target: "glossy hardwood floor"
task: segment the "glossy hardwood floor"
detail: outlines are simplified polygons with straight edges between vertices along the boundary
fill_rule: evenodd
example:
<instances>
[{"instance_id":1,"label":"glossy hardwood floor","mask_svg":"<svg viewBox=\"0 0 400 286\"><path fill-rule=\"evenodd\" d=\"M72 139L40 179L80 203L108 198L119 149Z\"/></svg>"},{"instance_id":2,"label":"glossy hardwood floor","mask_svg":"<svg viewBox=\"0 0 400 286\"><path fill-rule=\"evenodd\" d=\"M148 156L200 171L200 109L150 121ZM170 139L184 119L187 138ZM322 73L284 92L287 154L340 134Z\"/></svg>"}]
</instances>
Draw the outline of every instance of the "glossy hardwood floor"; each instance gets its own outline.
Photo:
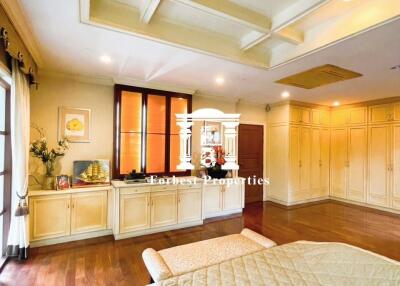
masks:
<instances>
[{"instance_id":1,"label":"glossy hardwood floor","mask_svg":"<svg viewBox=\"0 0 400 286\"><path fill-rule=\"evenodd\" d=\"M159 249L239 232L244 227L250 228L268 237L281 244L299 240L332 241L344 242L364 248L395 259L400 260L400 216L361 207L330 201L288 209L272 203L254 203L246 206L243 216L236 216L215 220L208 220L204 225L190 228L117 241L113 240L112 236L33 249L31 251L31 258L25 262L10 261L0 275L0 285L144 285L148 283L150 278L142 261L141 254L144 249L148 247Z\"/></svg>"}]
</instances>

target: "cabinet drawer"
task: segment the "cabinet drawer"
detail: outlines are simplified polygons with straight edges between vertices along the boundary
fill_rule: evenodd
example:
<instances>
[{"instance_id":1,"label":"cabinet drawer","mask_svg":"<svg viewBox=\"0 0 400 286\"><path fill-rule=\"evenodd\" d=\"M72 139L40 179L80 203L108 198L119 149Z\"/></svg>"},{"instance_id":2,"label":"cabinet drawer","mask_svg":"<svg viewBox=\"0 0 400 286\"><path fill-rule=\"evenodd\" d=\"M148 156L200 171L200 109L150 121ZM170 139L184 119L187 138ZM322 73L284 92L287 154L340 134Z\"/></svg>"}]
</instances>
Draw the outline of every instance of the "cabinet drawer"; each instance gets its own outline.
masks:
<instances>
[{"instance_id":1,"label":"cabinet drawer","mask_svg":"<svg viewBox=\"0 0 400 286\"><path fill-rule=\"evenodd\" d=\"M153 191L170 191L177 190L177 185L155 185L157 186L152 186L151 189Z\"/></svg>"},{"instance_id":2,"label":"cabinet drawer","mask_svg":"<svg viewBox=\"0 0 400 286\"><path fill-rule=\"evenodd\" d=\"M151 187L150 186L146 186L144 187L135 187L121 188L120 190L120 194L127 194L140 193L149 192L151 191Z\"/></svg>"},{"instance_id":3,"label":"cabinet drawer","mask_svg":"<svg viewBox=\"0 0 400 286\"><path fill-rule=\"evenodd\" d=\"M188 185L183 184L179 184L178 187L179 190L186 189L197 189L201 188L202 184L198 183L196 184L186 184Z\"/></svg>"}]
</instances>

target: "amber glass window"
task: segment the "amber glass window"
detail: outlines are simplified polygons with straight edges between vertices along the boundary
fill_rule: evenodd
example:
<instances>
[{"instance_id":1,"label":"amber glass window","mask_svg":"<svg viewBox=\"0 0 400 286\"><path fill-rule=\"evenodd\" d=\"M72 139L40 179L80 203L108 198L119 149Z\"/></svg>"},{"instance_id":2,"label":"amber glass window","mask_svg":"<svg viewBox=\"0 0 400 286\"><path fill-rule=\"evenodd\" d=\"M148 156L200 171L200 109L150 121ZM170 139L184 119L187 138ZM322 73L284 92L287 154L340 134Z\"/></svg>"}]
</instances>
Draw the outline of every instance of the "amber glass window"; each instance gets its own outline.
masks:
<instances>
[{"instance_id":1,"label":"amber glass window","mask_svg":"<svg viewBox=\"0 0 400 286\"><path fill-rule=\"evenodd\" d=\"M119 85L115 85L115 117L113 175L114 178L120 178L133 170L139 173L166 175L187 175L191 172L178 170L175 168L179 163L179 128L176 124L176 113L182 113L191 112L191 97L190 95Z\"/></svg>"}]
</instances>

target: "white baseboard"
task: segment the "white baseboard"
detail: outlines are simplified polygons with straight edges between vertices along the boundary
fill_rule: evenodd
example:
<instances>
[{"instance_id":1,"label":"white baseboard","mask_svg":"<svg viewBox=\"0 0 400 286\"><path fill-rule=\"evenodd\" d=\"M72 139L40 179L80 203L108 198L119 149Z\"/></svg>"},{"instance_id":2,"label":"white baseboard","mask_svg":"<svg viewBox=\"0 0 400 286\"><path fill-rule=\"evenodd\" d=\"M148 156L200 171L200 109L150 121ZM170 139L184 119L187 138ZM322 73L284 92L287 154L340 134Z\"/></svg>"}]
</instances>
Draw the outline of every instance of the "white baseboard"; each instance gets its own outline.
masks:
<instances>
[{"instance_id":1,"label":"white baseboard","mask_svg":"<svg viewBox=\"0 0 400 286\"><path fill-rule=\"evenodd\" d=\"M112 235L112 231L111 229L107 229L107 230L96 231L80 234L78 234L48 239L44 239L30 242L30 248L34 248L42 246L52 245L61 243L70 242L74 241L87 239L91 238L104 236L108 235Z\"/></svg>"},{"instance_id":2,"label":"white baseboard","mask_svg":"<svg viewBox=\"0 0 400 286\"><path fill-rule=\"evenodd\" d=\"M200 221L195 221L191 222L176 224L168 226L153 228L123 233L118 234L114 234L115 241L116 240L118 240L127 238L134 237L161 232L166 231L178 229L195 226L203 224L203 220L198 220Z\"/></svg>"},{"instance_id":3,"label":"white baseboard","mask_svg":"<svg viewBox=\"0 0 400 286\"><path fill-rule=\"evenodd\" d=\"M204 219L211 218L215 218L217 217L229 215L238 213L242 213L242 208L238 209L231 210L223 211L222 211L214 213L204 214L203 220Z\"/></svg>"},{"instance_id":4,"label":"white baseboard","mask_svg":"<svg viewBox=\"0 0 400 286\"><path fill-rule=\"evenodd\" d=\"M374 205L362 202L359 202L347 199L340 198L331 196L329 199L352 204L360 206L362 206L379 210L393 213L398 214L400 214L400 210Z\"/></svg>"},{"instance_id":5,"label":"white baseboard","mask_svg":"<svg viewBox=\"0 0 400 286\"><path fill-rule=\"evenodd\" d=\"M366 203L354 201L352 200L335 197L331 196L322 196L324 197L320 197L311 199L292 202L288 202L273 198L269 197L267 197L267 201L270 201L281 205L288 206L292 206L307 203L321 201L329 199L347 203L362 206L371 208L379 210L393 213L398 214L400 214L400 210L384 207L374 205Z\"/></svg>"},{"instance_id":6,"label":"white baseboard","mask_svg":"<svg viewBox=\"0 0 400 286\"><path fill-rule=\"evenodd\" d=\"M331 197L327 196L321 196L323 197L319 197L310 199L296 201L290 202L283 201L275 198L267 197L267 201L269 201L286 206L293 206L306 203L316 202L329 199Z\"/></svg>"}]
</instances>

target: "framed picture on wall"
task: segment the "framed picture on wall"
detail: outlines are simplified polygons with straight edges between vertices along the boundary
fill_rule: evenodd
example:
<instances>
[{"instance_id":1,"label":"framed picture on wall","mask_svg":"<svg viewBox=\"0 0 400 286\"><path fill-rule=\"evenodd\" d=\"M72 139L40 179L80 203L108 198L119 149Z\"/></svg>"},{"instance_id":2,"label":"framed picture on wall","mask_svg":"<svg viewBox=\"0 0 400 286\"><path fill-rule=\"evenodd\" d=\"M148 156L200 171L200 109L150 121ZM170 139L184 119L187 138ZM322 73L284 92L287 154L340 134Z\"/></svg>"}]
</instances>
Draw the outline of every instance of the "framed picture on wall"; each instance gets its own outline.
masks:
<instances>
[{"instance_id":1,"label":"framed picture on wall","mask_svg":"<svg viewBox=\"0 0 400 286\"><path fill-rule=\"evenodd\" d=\"M215 122L205 121L202 127L201 132L201 142L202 146L220 146L222 145L221 122Z\"/></svg>"},{"instance_id":2,"label":"framed picture on wall","mask_svg":"<svg viewBox=\"0 0 400 286\"><path fill-rule=\"evenodd\" d=\"M64 107L59 107L59 118L58 137L60 141L63 138L67 138L71 142L78 142L85 143L90 142L91 122L91 109L76 108Z\"/></svg>"}]
</instances>

